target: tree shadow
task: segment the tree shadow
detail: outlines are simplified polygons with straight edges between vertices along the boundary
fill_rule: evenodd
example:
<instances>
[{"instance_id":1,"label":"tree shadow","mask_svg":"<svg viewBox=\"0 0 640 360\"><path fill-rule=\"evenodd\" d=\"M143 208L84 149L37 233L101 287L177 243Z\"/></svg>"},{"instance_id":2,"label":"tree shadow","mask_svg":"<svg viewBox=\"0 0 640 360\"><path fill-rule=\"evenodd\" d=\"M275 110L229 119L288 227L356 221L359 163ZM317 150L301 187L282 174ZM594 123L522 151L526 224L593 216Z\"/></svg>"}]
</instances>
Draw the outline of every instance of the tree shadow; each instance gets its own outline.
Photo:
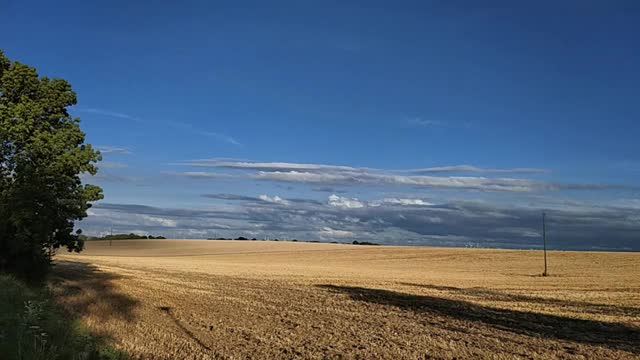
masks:
<instances>
[{"instance_id":1,"label":"tree shadow","mask_svg":"<svg viewBox=\"0 0 640 360\"><path fill-rule=\"evenodd\" d=\"M55 296L63 291L61 287L57 290L43 282L35 284L26 282L12 276L0 273L0 359L6 360L33 359L52 359L123 360L131 358L126 352L113 348L113 338L108 334L99 330L95 331L79 325L78 319L83 305L76 309L64 307ZM63 282L59 278L54 281Z\"/></svg>"},{"instance_id":2,"label":"tree shadow","mask_svg":"<svg viewBox=\"0 0 640 360\"><path fill-rule=\"evenodd\" d=\"M171 307L165 306L161 306L157 308L168 315L167 316L191 339L203 348L207 350L211 351L211 348L204 344L200 339L195 336L195 334L182 324L176 316L171 312Z\"/></svg>"},{"instance_id":3,"label":"tree shadow","mask_svg":"<svg viewBox=\"0 0 640 360\"><path fill-rule=\"evenodd\" d=\"M607 347L613 349L626 351L636 354L640 354L640 329L623 324L581 319L522 311L492 308L471 303L466 301L454 300L430 296L409 294L386 290L359 287L328 285L318 285L319 287L339 293L348 294L352 300L395 307L420 314L445 316L453 319L481 323L498 329L529 336L561 340Z\"/></svg>"},{"instance_id":4,"label":"tree shadow","mask_svg":"<svg viewBox=\"0 0 640 360\"><path fill-rule=\"evenodd\" d=\"M592 303L568 300L541 297L518 294L513 294L481 288L461 288L449 286L442 286L427 284L405 283L398 283L402 285L411 286L435 290L442 291L490 300L505 302L517 302L556 306L566 308L571 308L577 312L587 312L595 314L624 316L635 317L640 317L640 308L634 307Z\"/></svg>"},{"instance_id":5,"label":"tree shadow","mask_svg":"<svg viewBox=\"0 0 640 360\"><path fill-rule=\"evenodd\" d=\"M139 305L138 301L118 291L112 282L123 277L118 275L101 271L93 265L79 262L55 261L49 280L51 290L58 303L69 313L78 316L89 315L104 321L114 317L130 322L134 319L134 309Z\"/></svg>"}]
</instances>

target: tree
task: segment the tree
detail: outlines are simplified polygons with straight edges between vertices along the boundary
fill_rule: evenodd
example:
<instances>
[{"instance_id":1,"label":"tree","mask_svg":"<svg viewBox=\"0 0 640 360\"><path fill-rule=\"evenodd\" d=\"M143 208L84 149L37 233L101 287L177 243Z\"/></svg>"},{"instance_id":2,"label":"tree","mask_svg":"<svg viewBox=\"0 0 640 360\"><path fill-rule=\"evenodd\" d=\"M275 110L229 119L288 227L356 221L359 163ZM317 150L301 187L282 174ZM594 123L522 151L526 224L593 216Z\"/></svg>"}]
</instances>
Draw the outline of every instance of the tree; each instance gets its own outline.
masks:
<instances>
[{"instance_id":1,"label":"tree","mask_svg":"<svg viewBox=\"0 0 640 360\"><path fill-rule=\"evenodd\" d=\"M48 269L52 254L61 247L78 252L83 249L83 241L79 237L81 231L73 232L74 221L86 217L90 202L102 199L102 191L99 187L82 183L80 175L87 173L95 176L97 169L95 164L102 159L100 153L84 142L85 134L80 130L78 118L71 118L66 108L77 103L76 96L67 80L39 77L34 68L8 59L0 50L0 269L13 272L32 279L42 278Z\"/></svg>"}]
</instances>

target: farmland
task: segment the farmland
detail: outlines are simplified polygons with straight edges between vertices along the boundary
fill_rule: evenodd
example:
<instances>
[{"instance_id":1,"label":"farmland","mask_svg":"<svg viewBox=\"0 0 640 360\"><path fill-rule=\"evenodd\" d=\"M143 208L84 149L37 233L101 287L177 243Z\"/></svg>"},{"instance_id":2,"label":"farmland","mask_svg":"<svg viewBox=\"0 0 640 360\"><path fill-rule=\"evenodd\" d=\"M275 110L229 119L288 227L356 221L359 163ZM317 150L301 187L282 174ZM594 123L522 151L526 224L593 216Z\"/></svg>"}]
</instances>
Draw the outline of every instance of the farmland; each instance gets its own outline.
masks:
<instances>
[{"instance_id":1,"label":"farmland","mask_svg":"<svg viewBox=\"0 0 640 360\"><path fill-rule=\"evenodd\" d=\"M542 253L537 251L369 246L291 242L172 240L121 240L88 242L86 250L80 254L59 253L50 285L59 304L79 316L86 326L132 356L145 359L276 358L604 358L637 358L640 354L640 253L549 252L550 276L542 278Z\"/></svg>"}]
</instances>

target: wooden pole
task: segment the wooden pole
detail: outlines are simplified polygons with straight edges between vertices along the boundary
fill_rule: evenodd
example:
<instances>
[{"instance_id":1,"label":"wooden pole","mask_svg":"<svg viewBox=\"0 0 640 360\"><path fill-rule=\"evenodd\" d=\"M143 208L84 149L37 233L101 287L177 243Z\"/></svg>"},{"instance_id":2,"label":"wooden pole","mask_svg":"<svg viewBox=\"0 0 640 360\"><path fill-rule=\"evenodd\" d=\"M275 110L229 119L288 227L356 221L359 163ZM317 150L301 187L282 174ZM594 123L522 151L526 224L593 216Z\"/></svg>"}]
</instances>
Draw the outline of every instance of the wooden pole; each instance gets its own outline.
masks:
<instances>
[{"instance_id":1,"label":"wooden pole","mask_svg":"<svg viewBox=\"0 0 640 360\"><path fill-rule=\"evenodd\" d=\"M543 241L544 261L544 269L543 276L547 276L548 275L547 268L547 263L546 244L546 214L544 211L542 215L543 235Z\"/></svg>"}]
</instances>

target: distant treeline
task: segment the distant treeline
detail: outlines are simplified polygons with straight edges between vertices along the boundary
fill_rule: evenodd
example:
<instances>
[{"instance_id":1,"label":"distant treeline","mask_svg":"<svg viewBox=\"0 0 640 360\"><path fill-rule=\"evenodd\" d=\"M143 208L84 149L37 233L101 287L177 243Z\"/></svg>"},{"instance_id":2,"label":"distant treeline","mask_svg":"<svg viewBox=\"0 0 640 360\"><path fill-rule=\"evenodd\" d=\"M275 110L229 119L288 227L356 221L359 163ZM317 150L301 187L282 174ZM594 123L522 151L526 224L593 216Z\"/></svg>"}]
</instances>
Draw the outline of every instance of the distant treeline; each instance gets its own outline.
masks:
<instances>
[{"instance_id":1,"label":"distant treeline","mask_svg":"<svg viewBox=\"0 0 640 360\"><path fill-rule=\"evenodd\" d=\"M139 235L132 233L129 234L119 234L107 235L102 237L82 236L83 240L87 241L96 240L128 240L149 239L166 239L162 236L155 236L149 235L147 236L143 235Z\"/></svg>"},{"instance_id":2,"label":"distant treeline","mask_svg":"<svg viewBox=\"0 0 640 360\"><path fill-rule=\"evenodd\" d=\"M240 236L241 237L233 238L227 238L221 237L213 238L209 238L206 240L248 240L255 241L259 240L255 238L251 238L251 239ZM278 238L271 240L273 241L280 241L277 239ZM264 241L266 239L261 239L261 241ZM294 241L298 241L296 240L291 240Z\"/></svg>"},{"instance_id":3,"label":"distant treeline","mask_svg":"<svg viewBox=\"0 0 640 360\"><path fill-rule=\"evenodd\" d=\"M101 240L127 240L150 239L166 239L163 236L139 235L132 233L127 234L118 234L108 235L101 237L90 236L80 235L80 238L86 241ZM249 241L284 241L299 242L320 243L320 241L312 240L307 241L295 239L266 239L248 238L240 236L235 238L225 238L223 237L209 238L206 240L226 240ZM357 245L381 245L379 244L370 242L362 241L354 241L350 244ZM338 244L341 242L332 241L329 243ZM347 242L342 244L348 244Z\"/></svg>"},{"instance_id":4,"label":"distant treeline","mask_svg":"<svg viewBox=\"0 0 640 360\"><path fill-rule=\"evenodd\" d=\"M378 245L380 244L369 242L362 241L364 242L353 241L352 244L357 245Z\"/></svg>"},{"instance_id":5,"label":"distant treeline","mask_svg":"<svg viewBox=\"0 0 640 360\"><path fill-rule=\"evenodd\" d=\"M206 240L229 240L250 241L281 241L277 238L273 239L263 239L251 238L251 239L241 236L236 238L225 238L223 237L209 238ZM360 242L354 241L351 243L354 245L380 245L380 244L369 242L364 241ZM302 242L320 243L320 241L311 240L307 241L302 240ZM283 239L282 241L286 241L297 242L300 240L294 239L289 240ZM340 242L332 241L329 243L337 244Z\"/></svg>"}]
</instances>

